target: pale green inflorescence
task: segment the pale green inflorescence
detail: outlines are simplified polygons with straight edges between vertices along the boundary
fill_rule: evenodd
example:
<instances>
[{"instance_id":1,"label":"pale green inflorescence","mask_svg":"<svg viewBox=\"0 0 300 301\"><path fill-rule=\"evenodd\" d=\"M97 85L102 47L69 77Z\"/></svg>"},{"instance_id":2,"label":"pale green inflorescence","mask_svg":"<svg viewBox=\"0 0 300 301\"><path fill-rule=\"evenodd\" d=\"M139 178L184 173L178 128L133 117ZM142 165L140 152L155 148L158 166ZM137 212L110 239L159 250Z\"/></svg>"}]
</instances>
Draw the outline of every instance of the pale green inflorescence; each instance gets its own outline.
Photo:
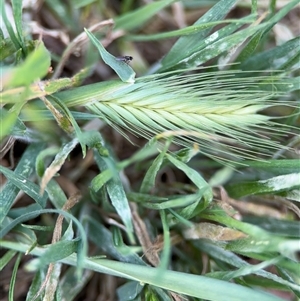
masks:
<instances>
[{"instance_id":1,"label":"pale green inflorescence","mask_svg":"<svg viewBox=\"0 0 300 301\"><path fill-rule=\"evenodd\" d=\"M173 135L176 143L187 146L197 143L200 151L218 160L222 158L255 159L259 154L266 154L271 150L278 150L281 146L268 138L270 134L279 133L281 129L273 127L277 124L271 121L269 116L263 115L258 111L280 104L276 98L280 94L275 91L269 91L270 84L260 84L268 77L257 77L253 78L243 77L241 72L224 71L214 74L202 74L174 75L167 77L160 75L144 77L137 80L134 84L122 83L111 85L100 91L98 95L93 95L92 101L86 101L84 105L104 119L111 125L120 128L124 128L138 135L148 138L158 135L163 138L165 131L167 136Z\"/></svg>"}]
</instances>

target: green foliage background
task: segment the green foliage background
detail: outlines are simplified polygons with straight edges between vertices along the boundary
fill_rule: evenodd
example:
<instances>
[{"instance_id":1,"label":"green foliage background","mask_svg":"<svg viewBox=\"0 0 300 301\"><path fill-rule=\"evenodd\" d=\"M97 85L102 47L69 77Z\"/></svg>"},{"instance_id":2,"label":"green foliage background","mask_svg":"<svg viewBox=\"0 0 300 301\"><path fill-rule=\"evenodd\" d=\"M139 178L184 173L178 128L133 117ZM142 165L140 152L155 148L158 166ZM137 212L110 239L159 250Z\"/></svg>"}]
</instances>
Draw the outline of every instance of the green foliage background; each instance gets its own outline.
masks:
<instances>
[{"instance_id":1,"label":"green foliage background","mask_svg":"<svg viewBox=\"0 0 300 301\"><path fill-rule=\"evenodd\" d=\"M21 0L13 0L1 3L2 22L0 36L1 76L1 160L2 186L0 194L1 247L1 269L9 278L8 300L21 300L19 289L20 273L32 275L26 283L26 300L78 300L109 296L110 300L296 300L300 297L299 274L299 190L300 184L299 141L299 79L300 39L298 35L276 45L273 35L276 26L297 12L299 1L270 1L269 7L260 7L256 0L246 5L247 14L239 15L239 3L233 0L209 1L156 1L152 2L75 0L71 1L46 0L40 8L34 7L23 9ZM118 54L134 56L130 64L115 59ZM185 22L192 11L199 12L195 23ZM54 47L69 38L58 55ZM99 284L111 285L109 290L98 291ZM28 12L35 23L27 23L24 15ZM52 21L59 29L46 31ZM163 26L151 28L155 22L163 22ZM89 286L94 280L96 285L92 291ZM97 68L101 55L101 72ZM135 148L128 140L141 146ZM73 57L79 51L80 59Z\"/></svg>"}]
</instances>

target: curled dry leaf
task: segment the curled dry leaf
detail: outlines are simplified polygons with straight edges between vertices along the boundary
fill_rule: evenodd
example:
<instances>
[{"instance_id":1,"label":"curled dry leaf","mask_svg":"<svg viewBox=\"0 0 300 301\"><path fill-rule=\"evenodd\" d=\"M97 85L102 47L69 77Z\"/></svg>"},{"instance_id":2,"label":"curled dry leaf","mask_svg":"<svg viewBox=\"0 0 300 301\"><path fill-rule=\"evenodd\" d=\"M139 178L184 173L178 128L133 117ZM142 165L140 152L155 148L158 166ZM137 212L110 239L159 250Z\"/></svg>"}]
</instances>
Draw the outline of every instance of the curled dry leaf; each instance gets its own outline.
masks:
<instances>
[{"instance_id":1,"label":"curled dry leaf","mask_svg":"<svg viewBox=\"0 0 300 301\"><path fill-rule=\"evenodd\" d=\"M239 231L228 228L213 224L202 222L204 223L197 224L190 228L186 229L183 233L184 238L189 239L198 239L202 238L209 239L215 241L228 241L235 240L243 238L245 238L247 235Z\"/></svg>"}]
</instances>

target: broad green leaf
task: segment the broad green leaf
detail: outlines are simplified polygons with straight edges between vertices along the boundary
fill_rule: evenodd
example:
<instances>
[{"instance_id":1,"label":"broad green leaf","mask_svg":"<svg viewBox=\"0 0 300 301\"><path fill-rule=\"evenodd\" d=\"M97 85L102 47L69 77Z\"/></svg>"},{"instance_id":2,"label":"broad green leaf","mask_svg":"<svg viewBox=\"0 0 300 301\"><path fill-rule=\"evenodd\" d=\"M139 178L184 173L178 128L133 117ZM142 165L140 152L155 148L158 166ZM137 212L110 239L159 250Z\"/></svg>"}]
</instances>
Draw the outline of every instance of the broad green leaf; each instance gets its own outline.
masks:
<instances>
[{"instance_id":1,"label":"broad green leaf","mask_svg":"<svg viewBox=\"0 0 300 301\"><path fill-rule=\"evenodd\" d=\"M134 83L135 79L135 73L130 66L126 63L122 61L120 61L115 57L108 52L106 50L102 45L98 39L90 32L86 29L85 30L85 31L91 41L95 46L98 50L104 62L112 68L117 74L123 82L132 83Z\"/></svg>"},{"instance_id":2,"label":"broad green leaf","mask_svg":"<svg viewBox=\"0 0 300 301\"><path fill-rule=\"evenodd\" d=\"M289 2L289 3L267 21L269 25L265 28L252 37L248 43L241 52L235 62L243 62L247 65L248 60L251 60L254 65L252 66L248 65L247 67L250 69L243 69L246 70L261 70L261 62L265 66L269 63L262 60L264 59L258 61L258 59L257 55L252 55L259 44L263 36L270 31L277 22L281 19L297 4L298 0L294 0ZM274 67L266 67L263 69L274 69ZM270 5L275 7L275 1ZM233 70L237 68L237 66L233 66ZM276 56L276 51L272 53ZM283 70L282 66L280 69L278 70ZM274 62L276 60L274 55ZM269 50L272 52L274 49ZM253 60L254 57L257 57L257 58ZM284 69L287 70L287 68Z\"/></svg>"}]
</instances>

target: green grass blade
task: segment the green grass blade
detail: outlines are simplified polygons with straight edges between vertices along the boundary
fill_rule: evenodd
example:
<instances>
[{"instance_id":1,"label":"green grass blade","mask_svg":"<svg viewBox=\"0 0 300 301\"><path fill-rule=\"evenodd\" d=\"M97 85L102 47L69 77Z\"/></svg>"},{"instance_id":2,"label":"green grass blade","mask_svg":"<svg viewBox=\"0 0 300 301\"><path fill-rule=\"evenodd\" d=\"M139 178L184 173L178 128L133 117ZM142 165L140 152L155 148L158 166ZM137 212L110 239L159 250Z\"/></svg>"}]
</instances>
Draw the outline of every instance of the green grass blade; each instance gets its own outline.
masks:
<instances>
[{"instance_id":1,"label":"green grass blade","mask_svg":"<svg viewBox=\"0 0 300 301\"><path fill-rule=\"evenodd\" d=\"M39 42L39 44L36 49L36 50L29 54L23 63L15 68L9 71L9 76L7 81L4 85L11 87L16 87L30 84L36 80L44 77L47 73L50 66L50 54L48 50L47 50L42 42Z\"/></svg>"},{"instance_id":2,"label":"green grass blade","mask_svg":"<svg viewBox=\"0 0 300 301\"><path fill-rule=\"evenodd\" d=\"M15 174L22 178L26 180L32 176L34 169L36 157L37 157L39 153L45 146L42 142L37 144L32 144L28 146L14 171L14 175ZM2 189L0 193L1 208L0 215L0 225L3 221L3 220L8 213L20 190L18 186L17 186L12 182L8 182Z\"/></svg>"},{"instance_id":3,"label":"green grass blade","mask_svg":"<svg viewBox=\"0 0 300 301\"><path fill-rule=\"evenodd\" d=\"M254 290L235 284L206 277L167 270L162 272L161 270L149 267L145 267L104 260L95 260L93 264L90 260L90 267L94 269L99 269L99 271L103 268L114 274L141 282L146 283L179 293L207 300L220 301L238 301L242 300L247 301L253 301L253 298L262 301L283 301L279 298L259 291Z\"/></svg>"},{"instance_id":4,"label":"green grass blade","mask_svg":"<svg viewBox=\"0 0 300 301\"><path fill-rule=\"evenodd\" d=\"M236 58L235 62L243 62L245 61L252 56L255 51L260 44L262 37L263 33L262 32L258 32L251 37L248 42L241 51L237 58ZM237 69L241 68L239 64L238 65L234 65L230 68L233 69Z\"/></svg>"},{"instance_id":5,"label":"green grass blade","mask_svg":"<svg viewBox=\"0 0 300 301\"><path fill-rule=\"evenodd\" d=\"M165 146L164 148L152 163L148 170L147 170L146 174L143 179L140 189L140 193L149 193L151 190L155 185L155 181L157 174L161 167L166 153L170 143L170 140Z\"/></svg>"},{"instance_id":6,"label":"green grass blade","mask_svg":"<svg viewBox=\"0 0 300 301\"><path fill-rule=\"evenodd\" d=\"M299 0L291 0L293 1L289 1L284 7L271 17L268 21L269 25L265 30L264 32L266 33L270 31L273 27L276 24L292 10L292 8L298 4L299 4ZM274 4L274 8L275 8L275 1ZM272 11L275 12L275 9Z\"/></svg>"},{"instance_id":7,"label":"green grass blade","mask_svg":"<svg viewBox=\"0 0 300 301\"><path fill-rule=\"evenodd\" d=\"M212 43L206 47L195 52L189 57L184 60L178 67L180 68L184 66L184 65L189 67L203 64L213 58L223 53L228 51L238 45L242 43L245 39L245 37L250 37L258 31L267 26L265 24L261 24L256 26L252 26L234 33L230 32L238 26L234 24L221 29L215 36L218 36L218 40ZM207 42L214 34L203 41L207 46ZM221 38L223 35L227 35L225 37ZM228 29L230 31L228 34Z\"/></svg>"},{"instance_id":8,"label":"green grass blade","mask_svg":"<svg viewBox=\"0 0 300 301\"><path fill-rule=\"evenodd\" d=\"M82 270L83 260L86 256L88 247L87 242L87 237L85 232L82 226L78 220L71 214L65 211L53 209L42 209L44 210L39 210L30 212L18 217L2 229L1 230L0 234L1 239L3 237L12 229L18 224L36 217L40 215L40 214L49 213L56 213L61 214L65 217L70 219L75 222L76 225L80 234L81 242L79 245L79 251L77 247L78 254L78 258L77 256L78 261L76 265L77 267L77 274L79 277ZM35 252L35 247L32 251L30 246L29 245L26 251L30 250L30 253ZM44 248L43 252L44 254L45 250Z\"/></svg>"},{"instance_id":9,"label":"green grass blade","mask_svg":"<svg viewBox=\"0 0 300 301\"><path fill-rule=\"evenodd\" d=\"M211 188L208 184L198 172L191 168L186 164L180 161L176 158L170 154L166 154L166 158L175 166L179 169L183 171L196 186L199 190L205 190L204 195L205 201L210 202L211 201L213 196Z\"/></svg>"},{"instance_id":10,"label":"green grass blade","mask_svg":"<svg viewBox=\"0 0 300 301\"><path fill-rule=\"evenodd\" d=\"M7 251L1 258L0 261L0 271L2 271L4 267L8 264L15 255L16 253L16 251L12 250Z\"/></svg>"},{"instance_id":11,"label":"green grass blade","mask_svg":"<svg viewBox=\"0 0 300 301\"><path fill-rule=\"evenodd\" d=\"M292 281L288 281L282 278L277 275L262 269L256 269L256 266L252 269L250 264L232 252L223 249L209 242L201 240L202 241L195 241L194 244L199 250L208 254L213 258L219 261L225 262L231 266L239 268L246 267L251 268L246 273L251 273L264 278L269 279L277 283L281 284L285 287L290 288L294 288L299 291L299 286L296 285L292 279L289 279ZM214 273L209 273L209 276L216 277L218 272ZM227 270L225 273L219 272L226 276L228 272ZM221 278L224 279L226 278Z\"/></svg>"},{"instance_id":12,"label":"green grass blade","mask_svg":"<svg viewBox=\"0 0 300 301\"><path fill-rule=\"evenodd\" d=\"M1 1L0 4L0 11L6 28L11 40L15 46L16 49L20 49L22 48L22 44L19 40L16 34L15 33L10 21L7 17L7 15L5 9L5 1Z\"/></svg>"},{"instance_id":13,"label":"green grass blade","mask_svg":"<svg viewBox=\"0 0 300 301\"><path fill-rule=\"evenodd\" d=\"M14 291L15 285L17 274L21 260L22 255L20 252L18 255L15 263L14 266L10 283L9 289L8 300L10 301L14 301Z\"/></svg>"},{"instance_id":14,"label":"green grass blade","mask_svg":"<svg viewBox=\"0 0 300 301\"><path fill-rule=\"evenodd\" d=\"M294 281L290 274L284 269L280 267L277 267L278 274L283 278L288 281L291 282L293 282ZM297 291L293 290L293 291L296 296L296 297L300 298L300 293Z\"/></svg>"},{"instance_id":15,"label":"green grass blade","mask_svg":"<svg viewBox=\"0 0 300 301\"><path fill-rule=\"evenodd\" d=\"M64 258L65 258L74 253L78 250L79 243L78 239L74 239L74 240L67 241L69 240L60 241L49 246L47 248L43 254L39 257L38 263L39 267L43 267L51 263L56 262Z\"/></svg>"},{"instance_id":16,"label":"green grass blade","mask_svg":"<svg viewBox=\"0 0 300 301\"><path fill-rule=\"evenodd\" d=\"M238 23L243 24L247 24L252 22L252 20L248 19L227 19L223 21L221 21L207 22L207 23L188 26L184 28L172 31L167 32L148 35L131 35L126 37L126 39L133 41L149 41L154 40L167 39L175 37L179 37L183 36L196 34L204 30L206 30L220 24L233 23L237 24Z\"/></svg>"},{"instance_id":17,"label":"green grass blade","mask_svg":"<svg viewBox=\"0 0 300 301\"><path fill-rule=\"evenodd\" d=\"M40 189L42 193L46 187L48 183L56 174L67 159L71 151L75 148L78 143L78 139L74 138L73 140L68 143L66 143L56 155L54 159L50 165L47 168L41 180Z\"/></svg>"},{"instance_id":18,"label":"green grass blade","mask_svg":"<svg viewBox=\"0 0 300 301\"><path fill-rule=\"evenodd\" d=\"M198 48L198 44L206 37L210 30L210 28L197 34L181 37L174 45L168 53L163 59L161 63L162 67L158 71L166 70L169 69L188 56L195 51L194 49ZM216 4L203 16L193 25L205 24L211 22L222 20L235 4L237 0L221 0ZM183 51L185 49L188 51Z\"/></svg>"},{"instance_id":19,"label":"green grass blade","mask_svg":"<svg viewBox=\"0 0 300 301\"><path fill-rule=\"evenodd\" d=\"M69 267L63 274L60 278L59 287L61 291L60 295L61 295L62 300L66 300L71 301L78 297L82 291L92 278L94 274L93 272L88 270L84 270L79 282L77 278L73 276L76 274L76 269L72 267Z\"/></svg>"},{"instance_id":20,"label":"green grass blade","mask_svg":"<svg viewBox=\"0 0 300 301\"><path fill-rule=\"evenodd\" d=\"M272 160L258 161L249 161L248 160L247 165L255 169L262 171L266 171L271 173L274 175L280 175L292 173L297 173L299 170L299 160L297 159L288 159L274 160L270 159Z\"/></svg>"},{"instance_id":21,"label":"green grass blade","mask_svg":"<svg viewBox=\"0 0 300 301\"><path fill-rule=\"evenodd\" d=\"M40 270L35 271L35 275L26 296L26 301L32 301L38 292L41 286L44 279L45 279L46 271L42 269L38 269ZM43 298L38 298L37 301L41 301L42 299Z\"/></svg>"},{"instance_id":22,"label":"green grass blade","mask_svg":"<svg viewBox=\"0 0 300 301\"><path fill-rule=\"evenodd\" d=\"M177 168L183 171L190 180L195 184L198 189L198 192L194 202L178 212L182 218L189 219L196 215L200 211L204 210L211 202L213 197L211 188L208 184L197 171L191 168L185 163L179 160L174 156L167 154L166 158ZM183 197L184 201L195 197L192 195Z\"/></svg>"},{"instance_id":23,"label":"green grass blade","mask_svg":"<svg viewBox=\"0 0 300 301\"><path fill-rule=\"evenodd\" d=\"M70 122L74 130L76 138L77 138L81 146L83 157L84 158L86 154L86 146L84 142L85 138L85 135L88 135L82 133L80 128L78 125L76 120L66 105L57 98L52 95L51 94L51 98L53 101L61 110L64 113L63 120L57 119L56 120L60 122L60 124L61 128L67 132L71 131L70 130L68 121Z\"/></svg>"},{"instance_id":24,"label":"green grass blade","mask_svg":"<svg viewBox=\"0 0 300 301\"><path fill-rule=\"evenodd\" d=\"M0 62L3 61L3 60L16 52L16 49L14 44L11 39L12 38L1 39L0 37ZM3 72L2 70L1 72Z\"/></svg>"},{"instance_id":25,"label":"green grass blade","mask_svg":"<svg viewBox=\"0 0 300 301\"><path fill-rule=\"evenodd\" d=\"M69 31L74 32L72 33L77 32L81 29L79 25L80 24L78 18L78 11L72 9L73 7L73 1L69 3L64 1L56 0L45 0L45 1L47 5L50 9L52 13L54 13L55 18L58 18L61 23L62 24L67 27Z\"/></svg>"},{"instance_id":26,"label":"green grass blade","mask_svg":"<svg viewBox=\"0 0 300 301\"><path fill-rule=\"evenodd\" d=\"M11 135L17 134L25 140L26 135L24 135L26 131L26 127L25 126L18 118L18 117L23 106L23 103L20 103L13 106L10 111L5 110L7 109L1 108L0 110L1 124L0 139L1 142L4 137Z\"/></svg>"},{"instance_id":27,"label":"green grass blade","mask_svg":"<svg viewBox=\"0 0 300 301\"><path fill-rule=\"evenodd\" d=\"M171 242L170 231L168 222L167 218L166 213L164 210L160 210L160 215L162 223L163 229L163 240L164 244L163 249L161 256L161 262L159 267L162 271L162 275L165 269L166 271L167 269L170 261L171 251L171 247L172 249Z\"/></svg>"},{"instance_id":28,"label":"green grass blade","mask_svg":"<svg viewBox=\"0 0 300 301\"><path fill-rule=\"evenodd\" d=\"M229 185L226 188L227 191L232 197L237 198L248 195L264 194L271 193L277 193L291 190L295 190L300 188L300 172L290 174L282 175L264 180L248 182L237 183Z\"/></svg>"},{"instance_id":29,"label":"green grass blade","mask_svg":"<svg viewBox=\"0 0 300 301\"><path fill-rule=\"evenodd\" d=\"M98 39L90 32L89 32L86 28L85 31L92 43L95 45L99 52L104 62L112 68L117 74L123 82L132 83L134 83L135 79L135 73L130 66L126 63L122 61L118 61L117 58L112 55L108 52L106 50L102 45Z\"/></svg>"},{"instance_id":30,"label":"green grass blade","mask_svg":"<svg viewBox=\"0 0 300 301\"><path fill-rule=\"evenodd\" d=\"M289 61L293 57L296 55L299 55L300 49L299 51L300 37L293 38L295 39L290 40L279 46L273 48L264 52L262 52L252 56L241 64L240 68L244 70L280 70L282 64ZM299 62L295 62L296 64Z\"/></svg>"},{"instance_id":31,"label":"green grass blade","mask_svg":"<svg viewBox=\"0 0 300 301\"><path fill-rule=\"evenodd\" d=\"M123 301L136 300L136 299L142 290L143 289L143 285L140 284L135 281L130 281L126 283L118 288L117 291L118 300L121 301Z\"/></svg>"},{"instance_id":32,"label":"green grass blade","mask_svg":"<svg viewBox=\"0 0 300 301\"><path fill-rule=\"evenodd\" d=\"M139 27L142 25L164 8L174 2L174 0L160 0L162 1L158 1L152 2L134 11L125 14L116 18L115 19L115 27L119 29L127 30L128 31Z\"/></svg>"},{"instance_id":33,"label":"green grass blade","mask_svg":"<svg viewBox=\"0 0 300 301\"><path fill-rule=\"evenodd\" d=\"M296 238L300 239L300 234L299 229L300 225L299 221L286 220L273 218L269 217L268 218L264 217L252 216L245 216L243 219L244 222L253 224L258 226L265 230L275 234L276 235L289 238Z\"/></svg>"},{"instance_id":34,"label":"green grass blade","mask_svg":"<svg viewBox=\"0 0 300 301\"><path fill-rule=\"evenodd\" d=\"M153 203L154 199L151 199L152 202L143 202L142 204L144 207L156 210L162 210L167 209L184 207L197 203L202 196L201 192L196 194L191 194L183 195L179 197L171 197L167 200L163 200L163 202L159 203ZM149 195L150 199L151 195Z\"/></svg>"},{"instance_id":35,"label":"green grass blade","mask_svg":"<svg viewBox=\"0 0 300 301\"><path fill-rule=\"evenodd\" d=\"M262 301L282 301L284 300L273 295L232 283L202 276L167 270L163 272L163 277L158 277L158 270L162 276L160 269L107 260L95 260L85 259L85 268L91 269L100 273L104 273L129 279L144 283L148 283L168 290L207 300L218 301L240 301L241 299L245 301L252 301L255 299ZM27 250L28 246L23 244L6 241L0 241L3 247L23 252ZM63 263L71 265L76 265L76 256L72 255L62 260ZM41 248L36 248L31 253L33 255L39 256L45 251Z\"/></svg>"},{"instance_id":36,"label":"green grass blade","mask_svg":"<svg viewBox=\"0 0 300 301\"><path fill-rule=\"evenodd\" d=\"M138 254L133 252L129 252L126 254L122 253L117 247L113 240L113 236L111 232L102 224L99 221L101 217L95 214L90 215L85 217L85 222L87 223L89 230L89 239L105 254L118 261L130 263L140 265L145 265L145 263Z\"/></svg>"},{"instance_id":37,"label":"green grass blade","mask_svg":"<svg viewBox=\"0 0 300 301\"><path fill-rule=\"evenodd\" d=\"M18 39L19 43L20 42L22 50L25 57L27 54L27 49L25 45L23 35L22 16L22 0L12 0L12 4L13 12Z\"/></svg>"},{"instance_id":38,"label":"green grass blade","mask_svg":"<svg viewBox=\"0 0 300 301\"><path fill-rule=\"evenodd\" d=\"M110 170L113 172L113 177L107 182L106 186L107 192L114 207L126 226L127 232L131 238L133 230L131 212L127 198L116 166L112 157L107 157L101 156L95 151L95 160L101 171Z\"/></svg>"},{"instance_id":39,"label":"green grass blade","mask_svg":"<svg viewBox=\"0 0 300 301\"><path fill-rule=\"evenodd\" d=\"M0 170L5 176L8 180L21 190L23 191L29 196L34 199L37 204L38 204L43 208L45 207L47 198L49 197L45 193L42 197L39 192L40 191L39 186L32 182L27 179L29 178L20 175L2 166L0 166Z\"/></svg>"}]
</instances>

